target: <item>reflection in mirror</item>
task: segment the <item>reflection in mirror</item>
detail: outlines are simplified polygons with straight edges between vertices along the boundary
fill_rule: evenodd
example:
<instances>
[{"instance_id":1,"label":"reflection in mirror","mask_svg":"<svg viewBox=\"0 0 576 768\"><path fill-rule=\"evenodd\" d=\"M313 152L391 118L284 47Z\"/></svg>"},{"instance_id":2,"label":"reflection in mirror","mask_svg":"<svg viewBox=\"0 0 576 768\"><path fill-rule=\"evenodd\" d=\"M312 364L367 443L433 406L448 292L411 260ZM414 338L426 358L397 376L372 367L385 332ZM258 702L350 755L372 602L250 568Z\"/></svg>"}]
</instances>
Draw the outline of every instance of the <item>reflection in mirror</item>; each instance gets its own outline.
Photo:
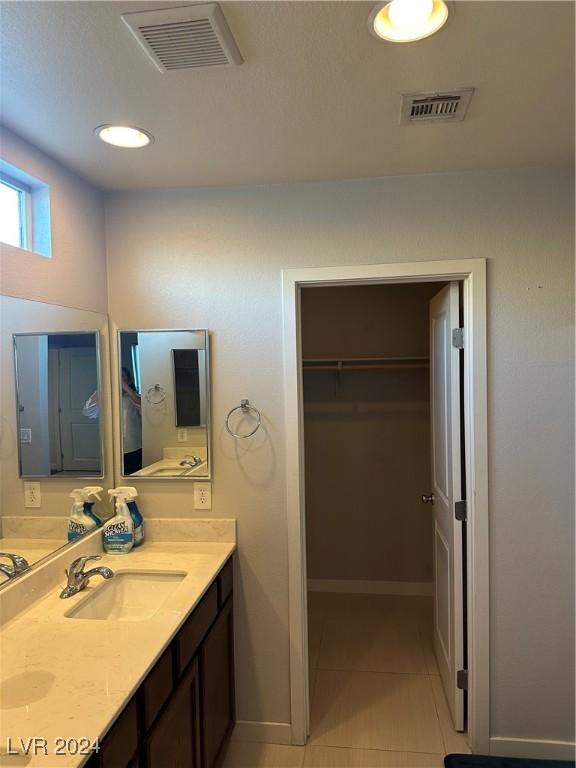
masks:
<instances>
[{"instance_id":1,"label":"reflection in mirror","mask_svg":"<svg viewBox=\"0 0 576 768\"><path fill-rule=\"evenodd\" d=\"M14 334L17 398L17 412L20 478L48 477L57 475L80 478L87 477L101 477L103 473L98 366L98 334L93 332Z\"/></svg>"},{"instance_id":2,"label":"reflection in mirror","mask_svg":"<svg viewBox=\"0 0 576 768\"><path fill-rule=\"evenodd\" d=\"M89 486L111 487L112 480L109 372L108 318L103 314L35 301L0 296L0 531L0 552L20 555L32 566L67 544L69 517L72 501L70 494L74 489ZM15 563L9 557L0 557L0 587L11 582ZM107 518L111 507L104 500L93 508L96 515ZM17 402L16 387L17 377L20 397Z\"/></svg>"},{"instance_id":3,"label":"reflection in mirror","mask_svg":"<svg viewBox=\"0 0 576 768\"><path fill-rule=\"evenodd\" d=\"M126 331L119 331L121 414L122 475L144 478L206 479L210 477L208 331L202 330Z\"/></svg>"}]
</instances>

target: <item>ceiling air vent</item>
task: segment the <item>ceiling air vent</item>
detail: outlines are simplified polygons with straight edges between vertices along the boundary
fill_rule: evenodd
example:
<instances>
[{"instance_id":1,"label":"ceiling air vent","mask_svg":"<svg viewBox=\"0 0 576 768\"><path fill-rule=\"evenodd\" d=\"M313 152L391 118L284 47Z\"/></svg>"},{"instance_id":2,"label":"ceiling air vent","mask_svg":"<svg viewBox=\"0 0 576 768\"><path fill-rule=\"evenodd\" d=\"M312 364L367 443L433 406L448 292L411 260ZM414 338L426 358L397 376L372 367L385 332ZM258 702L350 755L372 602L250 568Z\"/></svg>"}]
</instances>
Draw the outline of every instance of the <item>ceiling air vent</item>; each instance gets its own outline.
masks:
<instances>
[{"instance_id":1,"label":"ceiling air vent","mask_svg":"<svg viewBox=\"0 0 576 768\"><path fill-rule=\"evenodd\" d=\"M463 120L474 91L473 88L455 90L448 92L432 92L402 95L400 124L436 121L450 121L454 122Z\"/></svg>"},{"instance_id":2,"label":"ceiling air vent","mask_svg":"<svg viewBox=\"0 0 576 768\"><path fill-rule=\"evenodd\" d=\"M204 3L190 6L122 14L122 19L160 72L197 68L240 65L243 60L221 9L216 3Z\"/></svg>"}]
</instances>

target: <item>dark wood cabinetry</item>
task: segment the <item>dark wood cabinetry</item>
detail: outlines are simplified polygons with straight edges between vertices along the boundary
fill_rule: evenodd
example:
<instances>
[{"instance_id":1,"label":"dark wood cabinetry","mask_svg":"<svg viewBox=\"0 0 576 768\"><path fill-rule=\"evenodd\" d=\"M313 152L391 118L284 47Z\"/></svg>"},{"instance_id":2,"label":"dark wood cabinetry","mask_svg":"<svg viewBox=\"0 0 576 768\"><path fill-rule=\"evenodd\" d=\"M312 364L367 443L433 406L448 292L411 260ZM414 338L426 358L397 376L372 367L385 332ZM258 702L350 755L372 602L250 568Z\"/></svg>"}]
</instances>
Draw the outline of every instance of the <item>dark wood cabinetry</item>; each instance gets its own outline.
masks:
<instances>
[{"instance_id":1,"label":"dark wood cabinetry","mask_svg":"<svg viewBox=\"0 0 576 768\"><path fill-rule=\"evenodd\" d=\"M235 722L232 558L229 559L203 597L145 679L103 740L98 754L94 754L86 764L87 768L217 768Z\"/></svg>"},{"instance_id":2,"label":"dark wood cabinetry","mask_svg":"<svg viewBox=\"0 0 576 768\"><path fill-rule=\"evenodd\" d=\"M199 680L197 659L190 665L157 722L147 735L146 744L147 753L145 763L150 768L165 768L168 764L172 768L200 768L200 731Z\"/></svg>"},{"instance_id":3,"label":"dark wood cabinetry","mask_svg":"<svg viewBox=\"0 0 576 768\"><path fill-rule=\"evenodd\" d=\"M233 638L233 623L232 602L229 598L203 643L200 654L201 670L203 745L203 766L213 766L217 764L221 749L231 732L235 720L234 693Z\"/></svg>"}]
</instances>

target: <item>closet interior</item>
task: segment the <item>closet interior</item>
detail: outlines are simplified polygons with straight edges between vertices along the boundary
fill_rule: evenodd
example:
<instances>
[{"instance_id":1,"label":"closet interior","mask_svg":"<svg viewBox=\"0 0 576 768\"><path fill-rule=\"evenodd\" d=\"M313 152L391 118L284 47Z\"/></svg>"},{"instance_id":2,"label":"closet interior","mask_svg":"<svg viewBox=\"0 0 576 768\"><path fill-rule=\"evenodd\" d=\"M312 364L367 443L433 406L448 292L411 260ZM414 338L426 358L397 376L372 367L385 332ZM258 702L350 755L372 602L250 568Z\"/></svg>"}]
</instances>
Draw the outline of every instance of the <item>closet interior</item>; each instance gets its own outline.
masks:
<instances>
[{"instance_id":1,"label":"closet interior","mask_svg":"<svg viewBox=\"0 0 576 768\"><path fill-rule=\"evenodd\" d=\"M464 736L454 730L442 688L432 642L433 600L433 539L431 506L421 501L429 492L431 467L429 329L429 302L443 288L443 283L423 283L303 288L301 302L304 414L306 527L311 725L310 743L319 747L419 752L434 755L452 751L469 751Z\"/></svg>"}]
</instances>

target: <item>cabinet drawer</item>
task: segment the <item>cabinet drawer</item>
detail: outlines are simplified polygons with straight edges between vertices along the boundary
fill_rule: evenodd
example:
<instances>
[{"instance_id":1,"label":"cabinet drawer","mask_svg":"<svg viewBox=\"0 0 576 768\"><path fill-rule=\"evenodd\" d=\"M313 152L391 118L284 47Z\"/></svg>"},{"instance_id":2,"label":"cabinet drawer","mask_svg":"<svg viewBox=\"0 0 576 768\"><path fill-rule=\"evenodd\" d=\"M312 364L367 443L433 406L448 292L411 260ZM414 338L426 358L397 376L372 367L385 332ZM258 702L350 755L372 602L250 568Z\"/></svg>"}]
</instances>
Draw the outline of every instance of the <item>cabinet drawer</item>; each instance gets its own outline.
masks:
<instances>
[{"instance_id":1,"label":"cabinet drawer","mask_svg":"<svg viewBox=\"0 0 576 768\"><path fill-rule=\"evenodd\" d=\"M173 656L172 647L170 646L161 657L147 677L141 687L143 702L144 726L147 731L156 718L160 710L171 694L173 689Z\"/></svg>"},{"instance_id":2,"label":"cabinet drawer","mask_svg":"<svg viewBox=\"0 0 576 768\"><path fill-rule=\"evenodd\" d=\"M233 590L233 561L231 557L220 571L218 578L219 592L219 607L222 607Z\"/></svg>"},{"instance_id":3,"label":"cabinet drawer","mask_svg":"<svg viewBox=\"0 0 576 768\"><path fill-rule=\"evenodd\" d=\"M101 768L123 768L132 764L138 745L137 705L134 697L123 711L102 743L99 755Z\"/></svg>"},{"instance_id":4,"label":"cabinet drawer","mask_svg":"<svg viewBox=\"0 0 576 768\"><path fill-rule=\"evenodd\" d=\"M177 673L179 678L196 653L204 636L217 616L218 610L218 595L217 584L213 584L182 628L179 633L176 640L177 656Z\"/></svg>"}]
</instances>

